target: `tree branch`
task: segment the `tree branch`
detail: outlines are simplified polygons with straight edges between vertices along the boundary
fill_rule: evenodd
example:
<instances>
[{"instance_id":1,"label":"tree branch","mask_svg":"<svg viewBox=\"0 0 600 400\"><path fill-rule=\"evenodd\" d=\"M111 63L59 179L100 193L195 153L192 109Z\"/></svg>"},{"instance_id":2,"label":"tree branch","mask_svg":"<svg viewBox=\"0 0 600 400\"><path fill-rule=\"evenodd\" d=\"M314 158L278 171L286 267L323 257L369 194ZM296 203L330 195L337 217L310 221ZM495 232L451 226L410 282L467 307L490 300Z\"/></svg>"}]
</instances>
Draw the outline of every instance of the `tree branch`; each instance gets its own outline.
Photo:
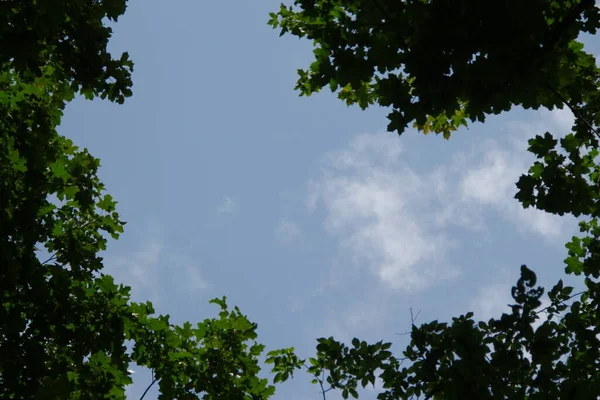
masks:
<instances>
[{"instance_id":1,"label":"tree branch","mask_svg":"<svg viewBox=\"0 0 600 400\"><path fill-rule=\"evenodd\" d=\"M589 121L583 117L583 115L574 107L555 89L550 85L546 82L546 86L571 110L576 117L583 121L594 134L600 139L600 135L597 130L593 127Z\"/></svg>"},{"instance_id":2,"label":"tree branch","mask_svg":"<svg viewBox=\"0 0 600 400\"><path fill-rule=\"evenodd\" d=\"M564 306L564 301L567 301L573 298L581 295L587 291L582 291L569 296L568 298L558 304L563 304ZM550 305L534 313L534 315L538 315L540 313L544 312L549 308L553 306L551 305Z\"/></svg>"},{"instance_id":3,"label":"tree branch","mask_svg":"<svg viewBox=\"0 0 600 400\"><path fill-rule=\"evenodd\" d=\"M152 375L153 379L151 383L146 389L142 395L139 400L143 400L145 396L151 387L155 384L158 379L159 378L154 378L154 374L152 370Z\"/></svg>"}]
</instances>

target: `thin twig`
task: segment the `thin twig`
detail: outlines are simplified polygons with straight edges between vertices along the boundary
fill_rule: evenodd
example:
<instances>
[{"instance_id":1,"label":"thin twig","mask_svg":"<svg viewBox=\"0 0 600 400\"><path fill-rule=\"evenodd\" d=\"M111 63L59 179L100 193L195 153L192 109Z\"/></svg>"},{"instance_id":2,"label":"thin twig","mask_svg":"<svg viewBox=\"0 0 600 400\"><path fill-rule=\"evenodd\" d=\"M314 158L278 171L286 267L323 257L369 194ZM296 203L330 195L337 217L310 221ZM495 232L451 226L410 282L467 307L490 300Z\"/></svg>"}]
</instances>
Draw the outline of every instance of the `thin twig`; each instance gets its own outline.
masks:
<instances>
[{"instance_id":1,"label":"thin twig","mask_svg":"<svg viewBox=\"0 0 600 400\"><path fill-rule=\"evenodd\" d=\"M413 310L411 306L410 310L411 318L411 324L414 325L415 325L416 320L420 314L421 312L421 310L418 311L416 315L417 316L413 315Z\"/></svg>"},{"instance_id":2,"label":"thin twig","mask_svg":"<svg viewBox=\"0 0 600 400\"><path fill-rule=\"evenodd\" d=\"M50 258L45 261L41 264L42 266L46 264L56 258L57 252L55 252Z\"/></svg>"},{"instance_id":3,"label":"thin twig","mask_svg":"<svg viewBox=\"0 0 600 400\"><path fill-rule=\"evenodd\" d=\"M140 400L143 400L145 396L149 390L154 384L158 379L159 378L154 378L151 383L146 389L140 398Z\"/></svg>"},{"instance_id":4,"label":"thin twig","mask_svg":"<svg viewBox=\"0 0 600 400\"><path fill-rule=\"evenodd\" d=\"M587 291L582 291L569 296L568 298L558 304L564 304L564 301L567 301L582 294L586 292ZM547 310L549 308L553 306L551 305L550 305L534 313L534 315L538 315L538 314L543 312Z\"/></svg>"},{"instance_id":5,"label":"thin twig","mask_svg":"<svg viewBox=\"0 0 600 400\"><path fill-rule=\"evenodd\" d=\"M324 389L323 382L325 378L325 371L323 368L322 373L322 378L320 379L318 378L319 383L321 388L323 400L326 400L326 390Z\"/></svg>"},{"instance_id":6,"label":"thin twig","mask_svg":"<svg viewBox=\"0 0 600 400\"><path fill-rule=\"evenodd\" d=\"M588 120L584 118L580 112L574 107L572 107L570 103L555 89L550 85L546 82L546 86L565 104L573 113L576 117L582 120L595 135L599 138L600 138L600 134L598 132L591 124Z\"/></svg>"},{"instance_id":7,"label":"thin twig","mask_svg":"<svg viewBox=\"0 0 600 400\"><path fill-rule=\"evenodd\" d=\"M411 321L411 325L414 326L416 321L421 312L421 310L418 311L416 315L413 314L413 310L414 309L410 308ZM407 331L399 333L396 333L396 335L400 335L403 336L408 335L412 332L407 330Z\"/></svg>"}]
</instances>

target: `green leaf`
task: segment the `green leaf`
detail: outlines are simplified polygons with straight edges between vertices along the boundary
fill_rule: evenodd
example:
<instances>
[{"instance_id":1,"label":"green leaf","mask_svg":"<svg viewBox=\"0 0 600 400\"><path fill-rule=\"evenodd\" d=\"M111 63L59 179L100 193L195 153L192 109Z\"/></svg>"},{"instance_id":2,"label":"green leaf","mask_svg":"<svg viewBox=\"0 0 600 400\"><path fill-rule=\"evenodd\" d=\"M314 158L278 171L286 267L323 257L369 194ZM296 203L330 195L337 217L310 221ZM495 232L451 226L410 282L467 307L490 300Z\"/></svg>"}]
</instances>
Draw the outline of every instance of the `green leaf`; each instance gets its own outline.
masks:
<instances>
[{"instance_id":1,"label":"green leaf","mask_svg":"<svg viewBox=\"0 0 600 400\"><path fill-rule=\"evenodd\" d=\"M544 171L544 166L543 164L539 162L535 162L531 168L530 166L529 172L533 178L537 178L536 179L540 177Z\"/></svg>"},{"instance_id":2,"label":"green leaf","mask_svg":"<svg viewBox=\"0 0 600 400\"><path fill-rule=\"evenodd\" d=\"M567 257L564 261L566 265L565 272L569 274L580 275L583 271L583 264L577 257L569 256L571 257Z\"/></svg>"},{"instance_id":3,"label":"green leaf","mask_svg":"<svg viewBox=\"0 0 600 400\"><path fill-rule=\"evenodd\" d=\"M112 196L108 194L106 194L102 199L101 201L97 202L97 206L101 209L107 212L111 212L115 210L115 205L116 207L117 202L113 200Z\"/></svg>"},{"instance_id":4,"label":"green leaf","mask_svg":"<svg viewBox=\"0 0 600 400\"><path fill-rule=\"evenodd\" d=\"M105 292L106 293L113 293L117 291L117 287L112 276L104 274L100 274L102 275L100 277L96 279L96 283L101 291Z\"/></svg>"},{"instance_id":5,"label":"green leaf","mask_svg":"<svg viewBox=\"0 0 600 400\"><path fill-rule=\"evenodd\" d=\"M12 165L13 172L14 171L18 173L19 172L26 172L28 169L26 165L27 163L25 158L21 156L18 150L9 148L8 151L8 158Z\"/></svg>"},{"instance_id":6,"label":"green leaf","mask_svg":"<svg viewBox=\"0 0 600 400\"><path fill-rule=\"evenodd\" d=\"M58 237L62 235L64 231L62 220L61 222L60 220L55 222L52 231L52 236L54 237Z\"/></svg>"}]
</instances>

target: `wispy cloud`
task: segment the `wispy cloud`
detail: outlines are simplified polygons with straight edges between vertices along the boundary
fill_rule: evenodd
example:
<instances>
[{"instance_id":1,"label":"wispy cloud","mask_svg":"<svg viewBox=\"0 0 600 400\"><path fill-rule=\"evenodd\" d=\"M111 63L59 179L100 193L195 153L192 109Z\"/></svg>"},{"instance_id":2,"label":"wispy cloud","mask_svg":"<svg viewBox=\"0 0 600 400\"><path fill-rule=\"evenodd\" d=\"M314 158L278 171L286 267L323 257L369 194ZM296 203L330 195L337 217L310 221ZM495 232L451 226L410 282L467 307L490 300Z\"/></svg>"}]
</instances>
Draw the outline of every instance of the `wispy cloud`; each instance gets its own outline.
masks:
<instances>
[{"instance_id":1,"label":"wispy cloud","mask_svg":"<svg viewBox=\"0 0 600 400\"><path fill-rule=\"evenodd\" d=\"M294 222L290 221L286 219L281 219L276 229L276 235L280 242L284 244L289 244L296 241L302 237L302 233L298 225Z\"/></svg>"},{"instance_id":2,"label":"wispy cloud","mask_svg":"<svg viewBox=\"0 0 600 400\"><path fill-rule=\"evenodd\" d=\"M160 300L160 280L159 273L161 256L164 246L164 242L160 236L152 236L152 238L141 243L136 251L129 254L125 254L108 259L106 263L106 268L107 272L114 276L116 281L132 287L132 294L135 298L157 302Z\"/></svg>"},{"instance_id":3,"label":"wispy cloud","mask_svg":"<svg viewBox=\"0 0 600 400\"><path fill-rule=\"evenodd\" d=\"M558 109L551 111L553 112L548 111L544 111L546 115L550 115L551 122L562 132L566 132L570 131L574 124L575 118L574 114L572 112L566 105L563 109Z\"/></svg>"},{"instance_id":4,"label":"wispy cloud","mask_svg":"<svg viewBox=\"0 0 600 400\"><path fill-rule=\"evenodd\" d=\"M517 191L515 184L531 164L531 156L527 153L526 139L551 128L564 136L573 121L569 110L541 113L545 123L537 121L535 125L521 126L520 131L497 140L477 140L472 147L458 153L449 163L434 165L430 171L416 172L403 159L402 143L396 136L387 134L362 134L353 139L346 148L329 153L324 162L322 176L309 182L308 208L312 209L322 205L327 213L324 223L325 230L338 239L341 251L357 262L365 265L389 287L405 291L421 289L433 283L449 279L457 275L458 269L449 260L449 250L461 244L455 241L457 228L475 231L489 230L489 220L502 219L512 224L523 233L534 234L553 242L563 239L575 226L574 219L561 217L530 208L525 210L514 198ZM505 124L514 128L515 121Z\"/></svg>"},{"instance_id":5,"label":"wispy cloud","mask_svg":"<svg viewBox=\"0 0 600 400\"><path fill-rule=\"evenodd\" d=\"M345 311L339 312L330 312L329 316L324 325L320 326L316 331L310 333L317 336L332 336L337 340L348 343L355 337L359 337L364 340L370 340L372 339L381 340L381 335L384 334L384 327L388 316L390 312L386 299L382 297L379 298L373 297L366 300L349 302Z\"/></svg>"},{"instance_id":6,"label":"wispy cloud","mask_svg":"<svg viewBox=\"0 0 600 400\"><path fill-rule=\"evenodd\" d=\"M433 201L432 188L425 180L400 162L401 146L396 137L385 134L360 135L351 142L348 148L329 154L325 163L323 177L310 183L308 206L313 208L321 202L327 211L326 230L340 239L342 249L358 262L365 262L381 281L393 288L408 291L425 287L429 282L454 276L457 272L444 260L446 251L451 245L451 240L433 227L431 218L427 214Z\"/></svg>"},{"instance_id":7,"label":"wispy cloud","mask_svg":"<svg viewBox=\"0 0 600 400\"><path fill-rule=\"evenodd\" d=\"M526 173L534 160L533 155L526 151L529 139L549 131L556 137L563 137L569 132L574 121L574 116L568 108L551 111L545 110L538 112L537 117L524 120L508 120L502 130L509 133L504 137L494 140L475 141L471 148L457 154L449 165L439 165L435 177L438 184L439 195L446 199L441 219L447 222L457 222L461 225L473 229L485 229L490 210L515 225L518 231L525 233L536 233L547 240L558 242L565 238L575 225L575 218L563 217L546 213L532 208L524 209L514 197L517 192L516 183L522 174ZM456 185L460 190L453 190Z\"/></svg>"},{"instance_id":8,"label":"wispy cloud","mask_svg":"<svg viewBox=\"0 0 600 400\"><path fill-rule=\"evenodd\" d=\"M491 318L498 318L504 313L509 313L510 311L509 305L514 303L514 300L511 295L511 289L513 285L507 282L500 283L494 283L481 287L471 302L471 309L473 310L475 319L487 321Z\"/></svg>"},{"instance_id":9,"label":"wispy cloud","mask_svg":"<svg viewBox=\"0 0 600 400\"><path fill-rule=\"evenodd\" d=\"M192 291L200 289L205 289L209 287L209 284L202 274L200 265L195 261L189 258L186 251L180 251L176 252L171 252L168 256L170 270L177 270L181 280L181 286L186 289Z\"/></svg>"},{"instance_id":10,"label":"wispy cloud","mask_svg":"<svg viewBox=\"0 0 600 400\"><path fill-rule=\"evenodd\" d=\"M105 264L107 273L111 274L118 282L132 287L132 295L136 301L144 301L149 300L160 306L166 294L174 287L180 287L191 291L206 288L210 285L204 278L198 265L188 257L188 251L180 248L175 249L165 240L161 229L155 225L151 225L138 239L133 251L107 257Z\"/></svg>"},{"instance_id":11,"label":"wispy cloud","mask_svg":"<svg viewBox=\"0 0 600 400\"><path fill-rule=\"evenodd\" d=\"M234 211L235 205L232 199L228 196L227 195L224 199L223 203L218 207L218 212L221 213L231 213Z\"/></svg>"},{"instance_id":12,"label":"wispy cloud","mask_svg":"<svg viewBox=\"0 0 600 400\"><path fill-rule=\"evenodd\" d=\"M201 273L199 268L192 265L187 265L185 270L186 274L186 287L191 290L201 289L205 289L209 286L207 281L203 277Z\"/></svg>"},{"instance_id":13,"label":"wispy cloud","mask_svg":"<svg viewBox=\"0 0 600 400\"><path fill-rule=\"evenodd\" d=\"M478 149L472 151L464 157L469 161L469 166L460 166L465 169L456 177L460 183L460 191L456 193L449 193L460 195L454 201L462 203L468 208L476 207L482 212L486 211L481 207L489 207L506 219L516 225L518 229L527 232L533 232L548 238L558 238L572 221L534 209L525 209L513 198L517 191L515 184L523 173L527 171L529 164L522 149L513 148L502 146L496 141L489 141Z\"/></svg>"}]
</instances>

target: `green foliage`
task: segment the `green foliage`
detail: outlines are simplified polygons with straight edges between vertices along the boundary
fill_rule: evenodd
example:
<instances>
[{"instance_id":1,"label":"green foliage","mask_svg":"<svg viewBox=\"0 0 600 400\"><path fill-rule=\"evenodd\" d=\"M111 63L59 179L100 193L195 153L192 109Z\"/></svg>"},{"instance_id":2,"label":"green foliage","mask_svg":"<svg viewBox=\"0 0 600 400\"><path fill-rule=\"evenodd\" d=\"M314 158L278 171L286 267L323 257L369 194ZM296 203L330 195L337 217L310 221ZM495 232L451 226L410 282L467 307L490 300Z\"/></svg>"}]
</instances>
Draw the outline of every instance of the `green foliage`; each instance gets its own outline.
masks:
<instances>
[{"instance_id":1,"label":"green foliage","mask_svg":"<svg viewBox=\"0 0 600 400\"><path fill-rule=\"evenodd\" d=\"M274 383L283 382L292 377L295 369L300 369L304 364L304 360L300 360L294 353L294 348L275 350L268 353L265 363L268 364L273 364L272 372L275 372Z\"/></svg>"},{"instance_id":2,"label":"green foliage","mask_svg":"<svg viewBox=\"0 0 600 400\"><path fill-rule=\"evenodd\" d=\"M490 4L475 0L446 1L366 0L294 0L294 6L281 5L279 11L270 15L269 24L282 32L311 40L314 45L314 60L306 70L300 70L296 89L307 96L327 86L349 105L358 104L362 109L373 103L392 108L388 130L401 133L413 122L426 133L432 131L447 136L467 120L483 122L486 114L497 114L517 104L529 109L562 107L561 102L548 87L554 89L576 104L580 104L581 94L595 89L598 72L593 56L583 51L583 46L576 40L580 32L595 33L600 25L600 13L593 0L528 1L512 0Z\"/></svg>"},{"instance_id":3,"label":"green foliage","mask_svg":"<svg viewBox=\"0 0 600 400\"><path fill-rule=\"evenodd\" d=\"M434 132L448 138L457 127L521 105L527 108L568 106L578 115L572 132L561 140L549 133L530 139L529 150L537 159L517 184L517 198L523 205L555 214L585 217L580 226L583 237L575 237L567 244L566 273L584 276L585 290L576 294L560 280L548 293L551 305L540 310L544 290L536 285L536 274L525 266L512 292L511 312L485 322L476 322L470 312L447 323L435 321L412 327L410 345L397 358L388 342L368 343L355 338L349 346L332 338L319 338L314 358L300 359L291 348L267 352L266 363L272 365L274 383L285 382L299 369L305 369L324 394L339 389L343 397L358 397L358 388L384 381L379 399L431 398L436 399L596 399L600 394L597 360L600 356L600 255L598 133L593 127L600 125L599 69L576 39L580 32L595 33L600 23L600 13L593 0L506 2L484 6L478 1L296 0L296 8L282 6L279 12L271 15L270 25L315 43L315 61L300 73L297 89L307 96L328 85L347 104L392 106L389 129L401 133L411 122L425 133ZM0 226L0 397L8 399L125 399L125 387L133 382L127 368L132 363L150 368L161 399L267 399L276 391L260 374L259 359L265 347L257 342L256 325L223 298L211 301L219 307L218 317L195 324L172 325L168 315L155 315L152 304L131 302L129 290L104 273L100 252L106 249L107 237L118 238L125 225L116 210L116 204L96 175L101 162L56 131L66 103L79 93L89 99L99 97L120 103L131 94L131 63L126 53L116 60L105 50L112 30L104 24L125 12L126 0L84 1L20 1L0 2ZM39 247L52 255L42 262Z\"/></svg>"},{"instance_id":4,"label":"green foliage","mask_svg":"<svg viewBox=\"0 0 600 400\"><path fill-rule=\"evenodd\" d=\"M540 310L540 299L545 290L536 286L536 274L522 265L520 279L512 289L512 312L486 322L475 322L471 312L452 319L451 324L434 321L413 327L410 343L399 359L390 352L391 343L378 342L371 345L354 338L350 346L329 338L318 339L316 358L311 358L307 371L314 376L313 382L321 385L323 394L333 389L340 389L343 398L358 397L357 388L375 385L375 377L381 378L383 386L377 398L382 400L422 398L452 400L467 399L596 399L600 391L596 364L600 350L598 320L596 308L599 285L587 279L586 299L578 300L568 306L565 302L582 293L572 295L573 288L564 286L561 279L549 292L550 306ZM546 320L537 327L532 326L539 320L541 312L546 314ZM287 365L289 371L297 367L292 363Z\"/></svg>"},{"instance_id":5,"label":"green foliage","mask_svg":"<svg viewBox=\"0 0 600 400\"><path fill-rule=\"evenodd\" d=\"M0 230L0 291L3 295L0 310L0 397L10 399L52 399L125 398L124 387L132 382L127 369L132 362L152 369L159 386L161 399L194 398L201 393L204 399L266 399L274 393L274 387L257 375L259 371L258 358L265 347L255 342L256 326L236 308L229 310L224 298L212 301L220 307L219 318L206 320L193 328L189 323L179 326L170 325L168 316L154 317L151 304L138 304L130 301L129 288L115 284L111 276L100 273L103 267L99 252L106 249L107 235L117 239L124 225L115 209L116 204L97 177L99 161L55 131L62 115L63 100L56 95L55 74L50 71L28 83L13 69L6 67L0 72L0 83L5 89L1 98L0 141ZM40 261L35 249L42 246L53 255L44 262ZM125 341L133 341L133 352L127 352Z\"/></svg>"},{"instance_id":6,"label":"green foliage","mask_svg":"<svg viewBox=\"0 0 600 400\"><path fill-rule=\"evenodd\" d=\"M486 115L502 113L516 105L536 109L568 106L577 117L571 133L560 139L549 132L530 139L528 150L537 158L527 173L520 177L515 198L526 208L531 207L553 214L578 216L583 237L575 237L567 244L566 273L584 276L585 290L576 294L560 280L548 293L551 305L541 310L542 288L536 286L536 273L522 265L521 277L512 290L511 312L485 322L476 322L471 312L445 323L435 321L412 327L410 343L399 358L388 351L390 343L369 345L354 338L350 346L331 339L318 338L317 353L306 368L324 393L339 388L344 398L357 397L357 387L373 384L377 375L384 384L378 399L597 399L600 395L600 380L597 363L600 353L600 225L600 193L599 134L595 127L600 125L600 72L593 58L576 39L581 32L595 34L600 24L600 11L593 0L482 2L478 1L296 0L293 7L281 6L268 23L286 33L313 40L315 60L308 69L299 71L298 89L301 95L310 95L326 85L348 104L392 106L388 130L402 133L411 122L424 133L441 133L446 138L468 119L483 122Z\"/></svg>"},{"instance_id":7,"label":"green foliage","mask_svg":"<svg viewBox=\"0 0 600 400\"><path fill-rule=\"evenodd\" d=\"M108 20L115 21L125 12L127 0L82 1L78 0L48 0L44 1L18 0L0 1L0 64L9 63L18 73L27 72L37 76L41 75L44 68L50 65L55 67L56 80L65 83L61 89L66 100L74 93L79 92L89 99L99 96L122 104L125 98L131 95L131 72L134 66L126 52L114 60L106 48L113 29L105 25Z\"/></svg>"},{"instance_id":8,"label":"green foliage","mask_svg":"<svg viewBox=\"0 0 600 400\"><path fill-rule=\"evenodd\" d=\"M118 238L125 224L116 211L116 203L96 176L100 161L57 132L65 104L79 93L91 99L97 96L121 103L131 92L130 70L132 65L125 54L120 60L112 60L105 49L111 30L104 25L105 17L115 20L125 9L125 0L83 2L74 1L20 1L0 2L2 25L0 38L0 399L125 399L125 386L133 383L127 368L132 363L152 369L160 399L267 399L275 392L265 378L260 378L258 360L265 347L256 342L256 326L237 308L229 309L224 298L212 301L221 308L217 317L195 324L172 325L168 315L155 316L151 303L139 304L131 301L128 287L116 284L111 276L102 273L103 265L99 253L107 248L107 237ZM51 256L42 262L38 250L44 248ZM134 344L129 352L126 343Z\"/></svg>"},{"instance_id":9,"label":"green foliage","mask_svg":"<svg viewBox=\"0 0 600 400\"><path fill-rule=\"evenodd\" d=\"M95 274L103 267L98 252L106 248L105 233L117 237L124 227L116 212L104 212L95 207L105 189L95 174L100 163L85 150L81 151L69 140L57 134L55 128L60 121L64 101L56 93L61 83L54 82L55 70L46 67L38 77L27 71L19 74L11 65L4 64L0 76L3 93L0 103L0 145L2 149L0 156L0 291L3 295L0 311L0 393L2 398L65 398L73 381L74 398L79 397L76 391L106 393L127 383L127 363L121 353L121 323L118 309L124 307ZM40 262L35 250L43 245L53 256L45 262ZM110 368L104 372L99 369L111 355ZM116 292L120 298L126 295L126 288Z\"/></svg>"},{"instance_id":10,"label":"green foliage","mask_svg":"<svg viewBox=\"0 0 600 400\"><path fill-rule=\"evenodd\" d=\"M135 342L131 359L139 365L147 366L154 371L155 380L159 382L160 394L159 399L169 399L176 398L191 399L202 393L202 399L266 399L274 393L275 387L268 385L267 379L257 377L259 370L258 359L265 346L256 343L256 324L250 322L236 307L230 312L224 298L210 301L220 306L219 319L207 319L193 327L187 322L181 326L170 325L168 316L151 317L152 311L150 305L132 304L130 308L133 312L125 325L125 337Z\"/></svg>"}]
</instances>

